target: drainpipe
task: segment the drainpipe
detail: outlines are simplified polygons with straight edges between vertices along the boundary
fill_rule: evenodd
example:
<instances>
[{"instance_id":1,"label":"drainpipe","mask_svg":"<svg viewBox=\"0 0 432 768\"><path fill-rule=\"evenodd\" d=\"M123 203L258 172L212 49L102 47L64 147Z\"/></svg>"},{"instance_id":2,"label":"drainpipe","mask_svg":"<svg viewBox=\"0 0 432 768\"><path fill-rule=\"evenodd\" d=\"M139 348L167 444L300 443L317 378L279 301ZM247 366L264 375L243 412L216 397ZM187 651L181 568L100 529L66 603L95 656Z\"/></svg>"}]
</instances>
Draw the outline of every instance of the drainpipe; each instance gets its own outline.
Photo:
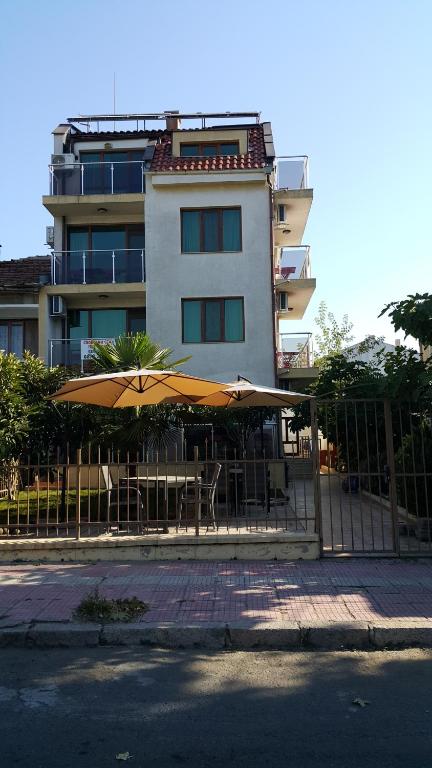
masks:
<instances>
[{"instance_id":1,"label":"drainpipe","mask_svg":"<svg viewBox=\"0 0 432 768\"><path fill-rule=\"evenodd\" d=\"M267 176L267 182L269 193L269 235L270 257L270 274L272 301L272 318L273 340L273 363L275 387L278 387L277 370L277 353L276 330L276 306L273 257L274 240L273 233L273 191L270 179L270 173ZM277 413L276 423L277 433L277 441L279 456L283 457L282 431L281 428L281 410L279 409Z\"/></svg>"},{"instance_id":2,"label":"drainpipe","mask_svg":"<svg viewBox=\"0 0 432 768\"><path fill-rule=\"evenodd\" d=\"M273 258L274 241L273 232L273 192L270 180L270 173L267 176L267 182L269 194L269 236L270 258L270 280L272 300L272 318L273 340L273 349L274 351L273 358L274 380L276 388L278 383L277 378L277 358L276 353L277 349L276 342L276 310L275 287L274 279Z\"/></svg>"}]
</instances>

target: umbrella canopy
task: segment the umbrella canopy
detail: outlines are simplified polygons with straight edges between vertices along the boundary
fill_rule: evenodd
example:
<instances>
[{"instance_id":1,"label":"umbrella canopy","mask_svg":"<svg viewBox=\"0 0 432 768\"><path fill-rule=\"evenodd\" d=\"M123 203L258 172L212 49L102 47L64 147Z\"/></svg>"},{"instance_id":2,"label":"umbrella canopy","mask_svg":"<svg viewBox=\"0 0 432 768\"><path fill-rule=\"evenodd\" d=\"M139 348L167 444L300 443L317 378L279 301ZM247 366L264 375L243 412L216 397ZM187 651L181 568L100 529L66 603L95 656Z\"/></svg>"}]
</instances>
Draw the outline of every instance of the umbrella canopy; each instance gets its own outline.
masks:
<instances>
[{"instance_id":1,"label":"umbrella canopy","mask_svg":"<svg viewBox=\"0 0 432 768\"><path fill-rule=\"evenodd\" d=\"M51 400L77 402L114 408L160 404L166 402L174 402L195 404L198 400L218 392L228 385L192 376L174 371L163 371L148 369L126 371L102 374L69 380L57 392L50 396Z\"/></svg>"},{"instance_id":2,"label":"umbrella canopy","mask_svg":"<svg viewBox=\"0 0 432 768\"><path fill-rule=\"evenodd\" d=\"M218 406L229 408L262 407L273 407L286 408L304 401L314 399L310 395L292 392L275 388L270 388L252 384L252 383L241 381L227 385L223 385L220 390L205 396L196 402L197 405Z\"/></svg>"}]
</instances>

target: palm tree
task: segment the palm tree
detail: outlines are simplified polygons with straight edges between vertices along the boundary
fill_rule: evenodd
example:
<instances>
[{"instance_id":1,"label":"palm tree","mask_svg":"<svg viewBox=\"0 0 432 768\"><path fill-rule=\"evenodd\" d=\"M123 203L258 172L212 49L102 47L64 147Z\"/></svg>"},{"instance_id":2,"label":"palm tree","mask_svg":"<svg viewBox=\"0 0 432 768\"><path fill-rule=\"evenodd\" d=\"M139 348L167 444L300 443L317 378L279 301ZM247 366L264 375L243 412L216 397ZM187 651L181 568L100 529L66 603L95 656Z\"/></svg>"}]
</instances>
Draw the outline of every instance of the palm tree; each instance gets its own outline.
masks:
<instances>
[{"instance_id":1,"label":"palm tree","mask_svg":"<svg viewBox=\"0 0 432 768\"><path fill-rule=\"evenodd\" d=\"M178 438L179 430L179 419L172 405L158 405L121 409L121 413L114 414L105 425L101 425L102 439L131 448L144 447L145 453L150 448L159 451ZM104 344L97 341L93 342L91 359L97 371L107 373L137 369L172 370L188 360L190 356L175 361L171 360L172 350L168 348L163 348L152 339L143 331L119 337L113 342Z\"/></svg>"},{"instance_id":2,"label":"palm tree","mask_svg":"<svg viewBox=\"0 0 432 768\"><path fill-rule=\"evenodd\" d=\"M98 371L103 372L112 372L145 368L157 370L172 370L190 359L190 356L174 361L170 359L173 351L168 348L163 348L155 342L144 332L140 332L119 337L113 342L104 344L96 341L93 342L91 360Z\"/></svg>"}]
</instances>

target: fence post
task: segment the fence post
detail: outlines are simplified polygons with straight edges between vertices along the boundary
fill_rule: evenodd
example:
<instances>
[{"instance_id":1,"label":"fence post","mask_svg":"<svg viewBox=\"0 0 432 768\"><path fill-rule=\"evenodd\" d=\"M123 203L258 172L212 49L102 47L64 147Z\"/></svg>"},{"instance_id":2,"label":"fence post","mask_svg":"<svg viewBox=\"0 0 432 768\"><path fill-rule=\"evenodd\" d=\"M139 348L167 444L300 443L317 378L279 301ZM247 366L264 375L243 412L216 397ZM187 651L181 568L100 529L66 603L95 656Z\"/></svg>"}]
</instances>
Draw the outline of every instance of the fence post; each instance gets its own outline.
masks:
<instances>
[{"instance_id":1,"label":"fence post","mask_svg":"<svg viewBox=\"0 0 432 768\"><path fill-rule=\"evenodd\" d=\"M319 442L317 404L316 399L310 400L311 430L312 467L313 475L313 486L314 502L315 524L315 532L318 533L320 542L320 552L322 552L323 547L322 524L321 494L320 479L320 465Z\"/></svg>"},{"instance_id":2,"label":"fence post","mask_svg":"<svg viewBox=\"0 0 432 768\"><path fill-rule=\"evenodd\" d=\"M80 539L81 510L81 500L80 496L81 490L81 471L82 451L81 447L77 449L76 466L76 540Z\"/></svg>"},{"instance_id":3,"label":"fence post","mask_svg":"<svg viewBox=\"0 0 432 768\"><path fill-rule=\"evenodd\" d=\"M195 492L194 505L195 529L195 535L198 536L200 535L200 510L199 487L199 481L198 477L199 467L199 450L198 446L194 446L194 469L195 473L194 488Z\"/></svg>"},{"instance_id":4,"label":"fence post","mask_svg":"<svg viewBox=\"0 0 432 768\"><path fill-rule=\"evenodd\" d=\"M396 553L400 554L399 532L398 521L397 494L394 449L392 415L390 401L387 398L384 402L384 408L385 430L387 458L389 489L389 498L392 523L394 548Z\"/></svg>"}]
</instances>

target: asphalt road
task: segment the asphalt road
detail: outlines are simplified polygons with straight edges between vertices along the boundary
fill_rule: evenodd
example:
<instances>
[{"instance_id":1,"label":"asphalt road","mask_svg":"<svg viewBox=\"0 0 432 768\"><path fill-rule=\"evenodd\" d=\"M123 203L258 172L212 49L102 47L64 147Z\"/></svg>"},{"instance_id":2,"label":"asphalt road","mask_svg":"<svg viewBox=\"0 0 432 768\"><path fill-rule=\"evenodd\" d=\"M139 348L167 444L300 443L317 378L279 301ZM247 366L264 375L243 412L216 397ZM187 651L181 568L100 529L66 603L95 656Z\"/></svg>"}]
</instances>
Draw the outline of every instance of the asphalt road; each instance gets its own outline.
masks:
<instances>
[{"instance_id":1,"label":"asphalt road","mask_svg":"<svg viewBox=\"0 0 432 768\"><path fill-rule=\"evenodd\" d=\"M84 650L0 650L0 768L106 768L125 765L137 768L180 766L199 768L224 766L277 768L344 767L430 768L432 764L432 653L427 651L327 653L243 652L223 653L101 648ZM132 757L124 762L116 759L116 754L129 752ZM365 706L353 703L358 698Z\"/></svg>"}]
</instances>

